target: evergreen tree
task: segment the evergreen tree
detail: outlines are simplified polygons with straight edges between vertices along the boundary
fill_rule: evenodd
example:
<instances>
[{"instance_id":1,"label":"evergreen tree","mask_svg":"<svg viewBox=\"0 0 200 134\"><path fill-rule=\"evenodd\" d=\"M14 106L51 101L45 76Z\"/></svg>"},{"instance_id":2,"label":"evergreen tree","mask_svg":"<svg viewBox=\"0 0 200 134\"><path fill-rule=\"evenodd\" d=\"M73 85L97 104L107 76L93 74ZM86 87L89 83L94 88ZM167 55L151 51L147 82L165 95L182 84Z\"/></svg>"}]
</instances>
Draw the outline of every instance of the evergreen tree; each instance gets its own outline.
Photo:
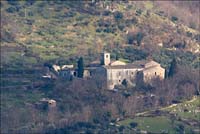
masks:
<instances>
[{"instance_id":1,"label":"evergreen tree","mask_svg":"<svg viewBox=\"0 0 200 134\"><path fill-rule=\"evenodd\" d=\"M78 76L79 78L83 78L84 69L84 65L83 58L81 56L78 61Z\"/></svg>"},{"instance_id":2,"label":"evergreen tree","mask_svg":"<svg viewBox=\"0 0 200 134\"><path fill-rule=\"evenodd\" d=\"M175 76L174 75L177 71L177 66L176 59L174 58L171 63L168 74L168 78L169 77Z\"/></svg>"},{"instance_id":3,"label":"evergreen tree","mask_svg":"<svg viewBox=\"0 0 200 134\"><path fill-rule=\"evenodd\" d=\"M118 60L119 60L119 55L117 53L115 59Z\"/></svg>"}]
</instances>

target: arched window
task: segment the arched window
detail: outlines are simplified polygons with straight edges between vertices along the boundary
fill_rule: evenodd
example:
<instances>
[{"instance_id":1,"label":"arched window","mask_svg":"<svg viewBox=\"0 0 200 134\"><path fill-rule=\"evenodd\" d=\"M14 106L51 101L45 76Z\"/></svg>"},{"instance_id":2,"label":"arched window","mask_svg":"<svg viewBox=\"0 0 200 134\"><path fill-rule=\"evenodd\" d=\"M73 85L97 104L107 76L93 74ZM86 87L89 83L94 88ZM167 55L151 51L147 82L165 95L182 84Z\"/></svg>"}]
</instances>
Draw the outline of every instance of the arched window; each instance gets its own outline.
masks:
<instances>
[{"instance_id":1,"label":"arched window","mask_svg":"<svg viewBox=\"0 0 200 134\"><path fill-rule=\"evenodd\" d=\"M156 71L155 74L156 76Z\"/></svg>"}]
</instances>

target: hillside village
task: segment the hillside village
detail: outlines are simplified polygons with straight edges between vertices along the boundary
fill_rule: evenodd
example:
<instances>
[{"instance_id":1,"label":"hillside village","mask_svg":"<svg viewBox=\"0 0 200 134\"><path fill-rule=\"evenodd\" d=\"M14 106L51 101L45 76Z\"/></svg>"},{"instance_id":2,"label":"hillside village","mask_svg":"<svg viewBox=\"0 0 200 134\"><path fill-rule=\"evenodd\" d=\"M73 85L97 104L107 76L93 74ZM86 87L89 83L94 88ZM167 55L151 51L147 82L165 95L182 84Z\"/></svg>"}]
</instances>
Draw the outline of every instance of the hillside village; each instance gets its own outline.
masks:
<instances>
[{"instance_id":1,"label":"hillside village","mask_svg":"<svg viewBox=\"0 0 200 134\"><path fill-rule=\"evenodd\" d=\"M161 67L162 66L158 63L152 60L148 60L136 61L132 63L128 63L128 64L119 60L111 61L110 57L110 53L105 52L101 54L101 58L100 61L95 64L89 64L87 68L85 70L84 68L83 77L85 78L89 78L100 79L98 80L105 84L101 86L106 86L107 89L109 89L113 90L117 85L121 85L122 83L126 83L132 86L136 84L136 77L138 77L138 75L141 75L141 80L142 80L147 83L151 81L151 79L155 78L164 79L165 77L165 69ZM67 80L71 80L75 77L77 77L78 72L76 68L75 69L73 65L63 65L62 67L56 66L58 65L53 65L52 67L59 77L63 77ZM47 74L47 76L52 76L48 74ZM105 83L102 81L106 81L106 83Z\"/></svg>"}]
</instances>

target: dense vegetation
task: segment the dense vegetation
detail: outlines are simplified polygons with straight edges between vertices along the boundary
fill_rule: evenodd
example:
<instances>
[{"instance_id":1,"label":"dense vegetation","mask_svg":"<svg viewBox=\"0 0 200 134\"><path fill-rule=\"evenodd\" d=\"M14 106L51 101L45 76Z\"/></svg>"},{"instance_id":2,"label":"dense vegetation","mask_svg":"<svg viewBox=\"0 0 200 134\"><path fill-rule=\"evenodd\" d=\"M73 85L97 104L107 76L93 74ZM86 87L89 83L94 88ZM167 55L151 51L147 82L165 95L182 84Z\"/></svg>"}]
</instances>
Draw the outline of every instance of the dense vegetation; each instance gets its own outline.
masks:
<instances>
[{"instance_id":1,"label":"dense vegetation","mask_svg":"<svg viewBox=\"0 0 200 134\"><path fill-rule=\"evenodd\" d=\"M1 132L4 133L70 133L117 133L131 131L136 127L142 128L143 127L133 122L129 125L114 126L109 124L116 122L117 118L134 118L138 112L155 109L192 98L193 95L199 95L199 44L200 40L199 23L198 17L199 13L198 7L200 6L198 1L170 2L149 1L145 2L135 2L119 1L115 2L107 1L89 1L85 2L81 1L39 1L27 0L21 1L10 0L1 2L1 71L0 75L1 91ZM129 62L145 59L153 59L166 68L166 73L171 76L162 81L155 79L151 85L147 84L138 85L135 87L127 87L125 82L118 92L110 92L99 86L103 83L93 79L81 79L77 78L72 81L68 81L59 78L55 79L46 79L41 77L46 73L46 68L54 64L62 65L67 64L73 64L80 69L80 74L83 74L82 69L92 61L99 59L99 53L105 50L111 52L111 58ZM57 104L56 108L51 109L45 108L39 109L34 105L43 98L48 98L56 100ZM184 125L189 127L188 131L193 128L180 120L173 126L168 126L178 132L183 132ZM168 123L168 119L162 118L164 123ZM79 64L77 62L79 57L80 57ZM173 64L176 60L176 66ZM135 118L135 122L139 121ZM198 119L193 119L198 122Z\"/></svg>"}]
</instances>

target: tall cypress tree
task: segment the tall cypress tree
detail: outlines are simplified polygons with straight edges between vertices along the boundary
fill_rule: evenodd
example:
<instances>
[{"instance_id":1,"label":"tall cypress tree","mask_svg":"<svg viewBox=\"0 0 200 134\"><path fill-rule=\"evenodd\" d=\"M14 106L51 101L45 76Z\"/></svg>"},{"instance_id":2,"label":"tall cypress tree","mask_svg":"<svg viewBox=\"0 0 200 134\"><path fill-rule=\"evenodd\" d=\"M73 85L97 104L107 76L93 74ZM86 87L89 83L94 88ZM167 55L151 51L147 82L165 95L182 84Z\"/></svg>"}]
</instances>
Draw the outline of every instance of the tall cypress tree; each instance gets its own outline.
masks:
<instances>
[{"instance_id":1,"label":"tall cypress tree","mask_svg":"<svg viewBox=\"0 0 200 134\"><path fill-rule=\"evenodd\" d=\"M119 60L119 55L117 53L115 59L118 60Z\"/></svg>"},{"instance_id":2,"label":"tall cypress tree","mask_svg":"<svg viewBox=\"0 0 200 134\"><path fill-rule=\"evenodd\" d=\"M78 61L78 76L79 78L83 78L84 69L84 65L83 58L81 56Z\"/></svg>"},{"instance_id":3,"label":"tall cypress tree","mask_svg":"<svg viewBox=\"0 0 200 134\"><path fill-rule=\"evenodd\" d=\"M168 78L169 77L175 76L174 75L177 71L177 63L175 58L174 58L171 63L168 74Z\"/></svg>"}]
</instances>

